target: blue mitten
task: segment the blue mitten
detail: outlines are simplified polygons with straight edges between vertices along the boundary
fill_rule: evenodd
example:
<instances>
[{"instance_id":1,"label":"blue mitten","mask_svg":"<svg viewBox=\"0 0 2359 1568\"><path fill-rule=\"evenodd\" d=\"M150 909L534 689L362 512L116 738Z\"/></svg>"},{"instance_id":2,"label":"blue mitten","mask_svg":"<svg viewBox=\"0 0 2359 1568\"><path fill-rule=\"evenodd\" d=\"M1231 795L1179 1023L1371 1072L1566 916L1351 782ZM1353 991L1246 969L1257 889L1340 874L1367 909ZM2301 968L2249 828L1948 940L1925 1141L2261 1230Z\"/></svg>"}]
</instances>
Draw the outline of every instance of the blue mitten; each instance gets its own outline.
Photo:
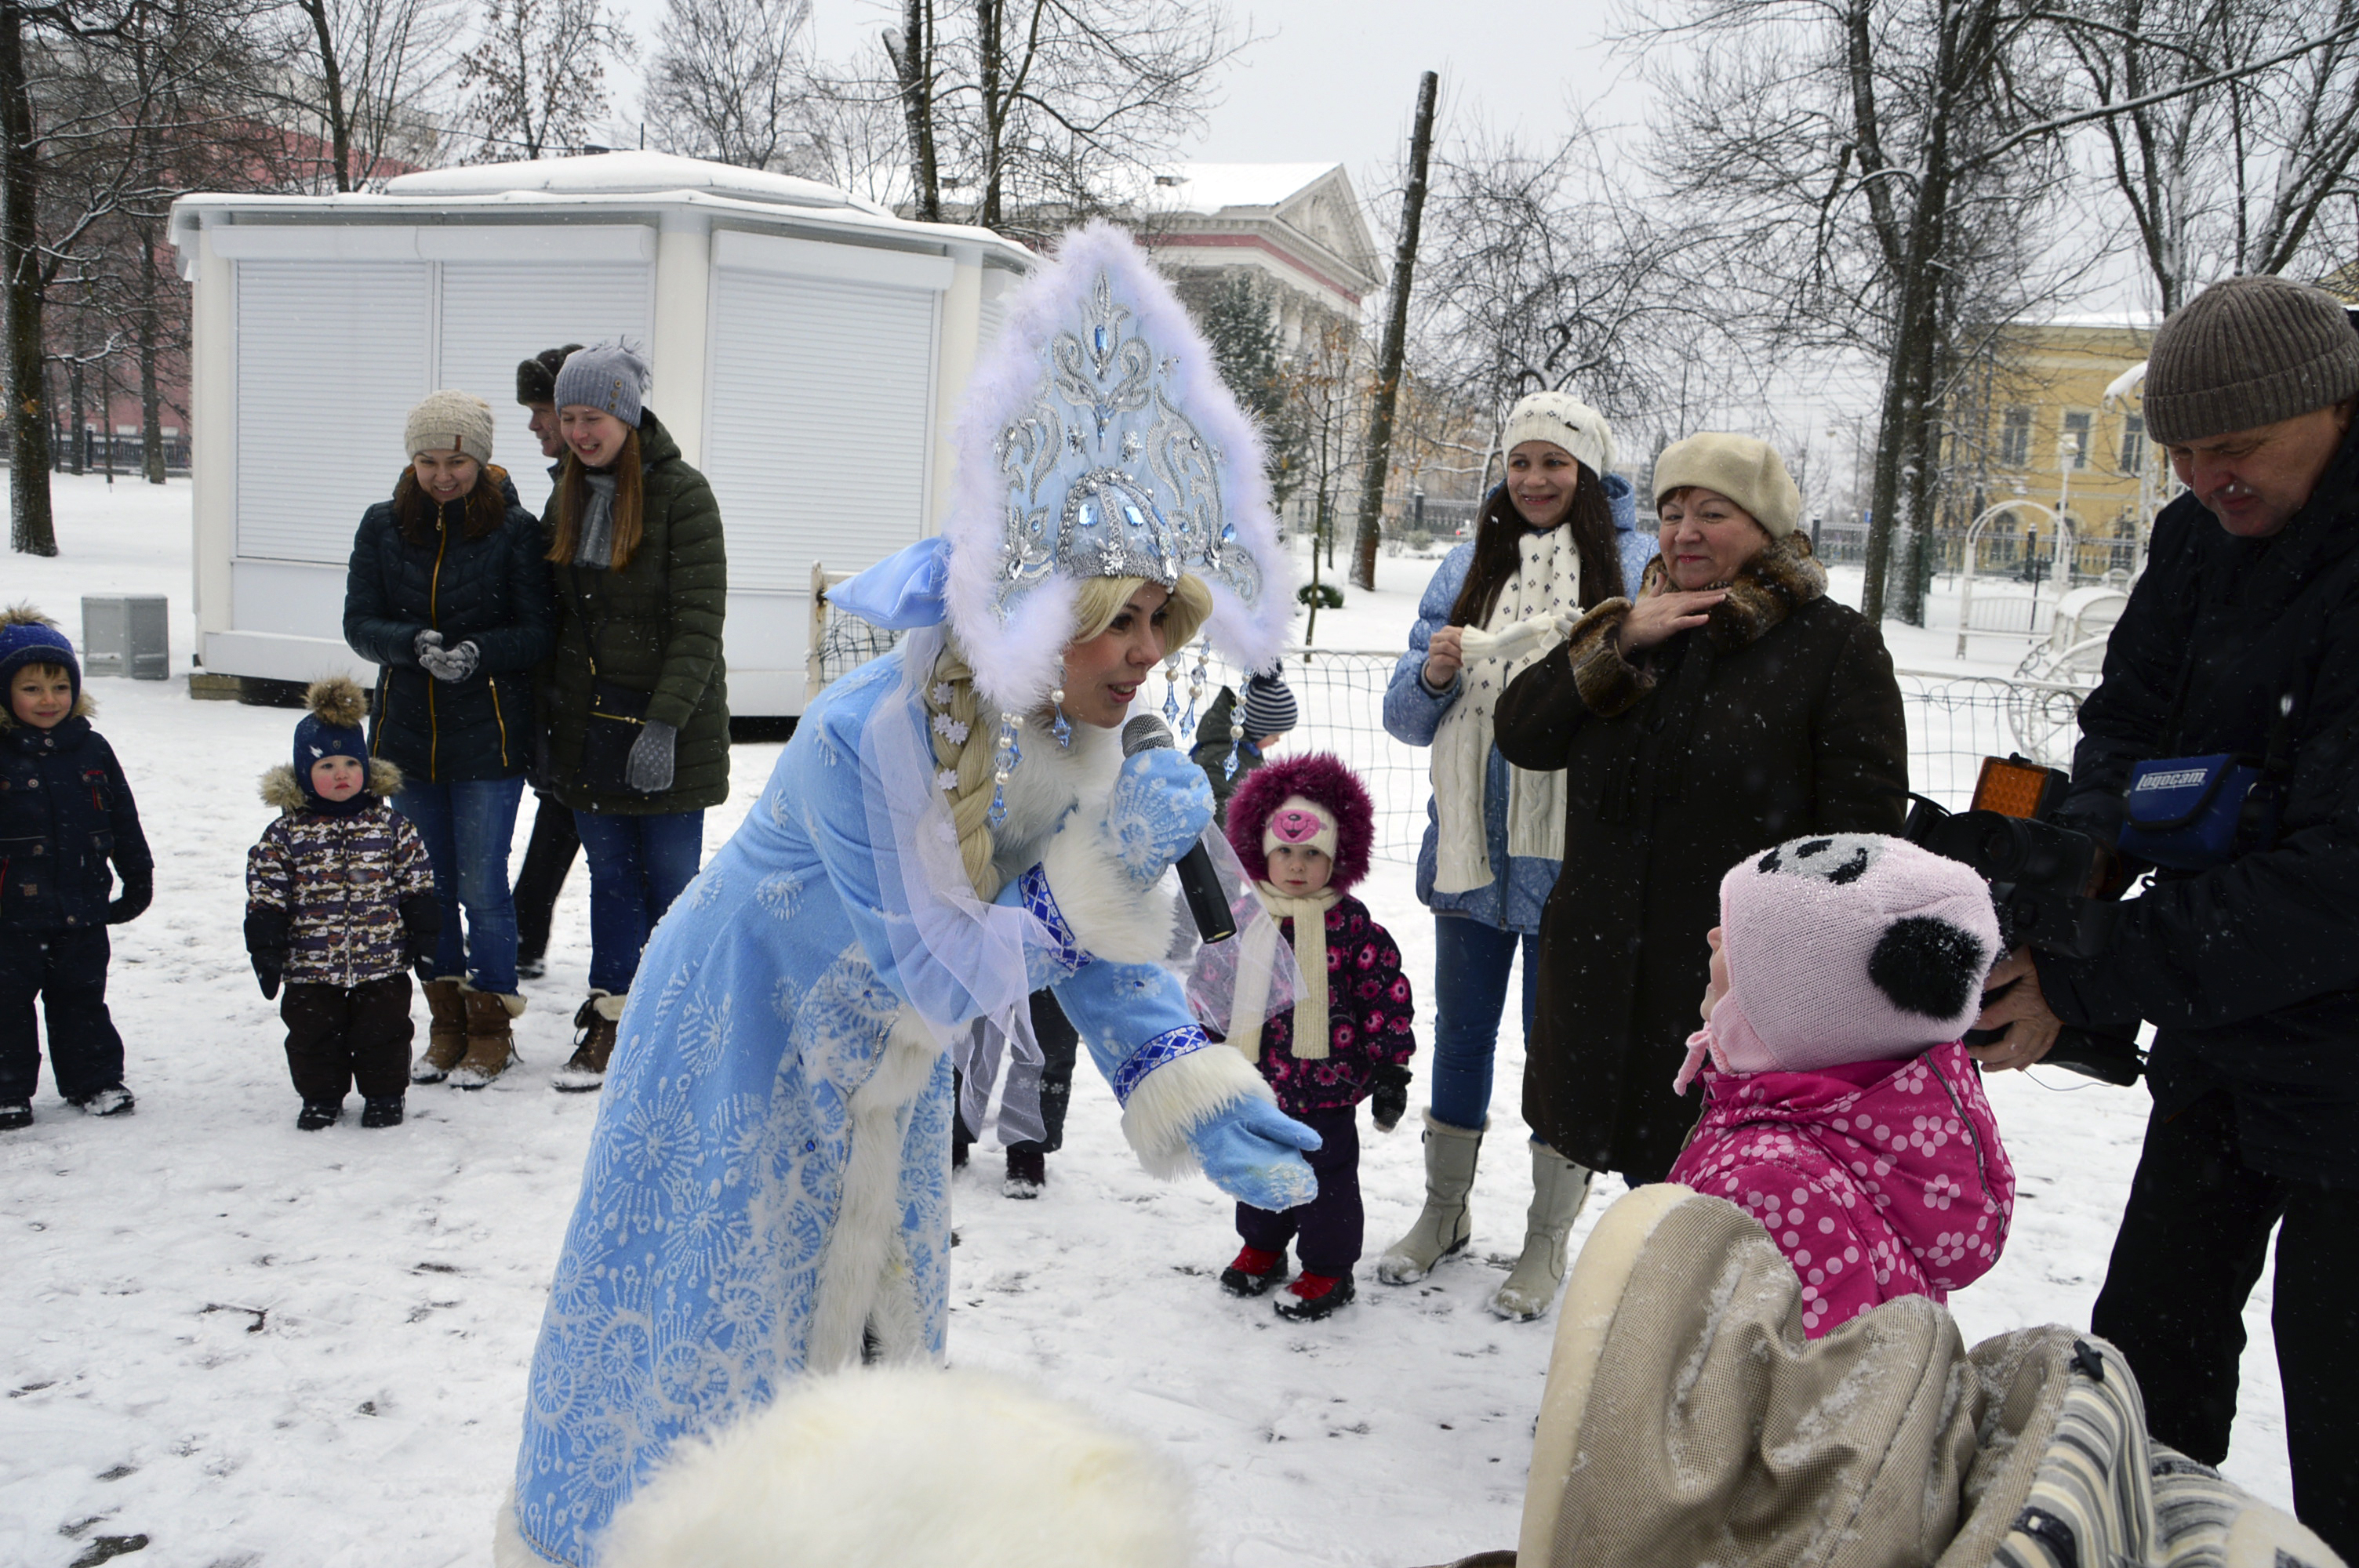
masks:
<instances>
[{"instance_id":1,"label":"blue mitten","mask_svg":"<svg viewBox=\"0 0 2359 1568\"><path fill-rule=\"evenodd\" d=\"M1248 1098L1232 1103L1187 1132L1188 1140L1207 1176L1225 1193L1255 1207L1277 1213L1310 1202L1317 1195L1317 1180L1299 1151L1316 1151L1323 1142L1319 1134L1262 1098Z\"/></svg>"},{"instance_id":2,"label":"blue mitten","mask_svg":"<svg viewBox=\"0 0 2359 1568\"><path fill-rule=\"evenodd\" d=\"M1109 795L1105 819L1114 848L1130 879L1142 889L1153 886L1166 870L1199 839L1213 818L1214 798L1203 769L1176 749L1159 748L1134 753L1125 762Z\"/></svg>"}]
</instances>

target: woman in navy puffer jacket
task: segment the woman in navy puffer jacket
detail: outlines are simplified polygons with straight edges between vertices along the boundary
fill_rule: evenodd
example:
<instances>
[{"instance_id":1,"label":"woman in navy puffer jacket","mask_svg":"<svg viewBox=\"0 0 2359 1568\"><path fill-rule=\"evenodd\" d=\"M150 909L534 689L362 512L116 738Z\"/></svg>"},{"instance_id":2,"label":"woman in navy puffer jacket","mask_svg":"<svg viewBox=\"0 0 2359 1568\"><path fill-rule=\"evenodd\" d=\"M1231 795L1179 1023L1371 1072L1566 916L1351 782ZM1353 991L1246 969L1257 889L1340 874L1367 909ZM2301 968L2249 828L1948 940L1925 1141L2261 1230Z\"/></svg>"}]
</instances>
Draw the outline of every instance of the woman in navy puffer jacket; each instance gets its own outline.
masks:
<instances>
[{"instance_id":1,"label":"woman in navy puffer jacket","mask_svg":"<svg viewBox=\"0 0 2359 1568\"><path fill-rule=\"evenodd\" d=\"M515 817L538 732L530 672L552 649L556 611L538 522L514 501L505 472L490 463L494 421L488 404L460 392L432 393L409 414L406 439L412 457L390 500L372 505L360 523L348 573L343 631L352 648L381 666L371 704L371 753L399 767L406 780L393 805L420 830L444 913L433 978L425 986L432 1019L428 1054L412 1077L478 1087L501 1073L512 1056L510 1021L523 1010L516 978L516 925L506 866Z\"/></svg>"}]
</instances>

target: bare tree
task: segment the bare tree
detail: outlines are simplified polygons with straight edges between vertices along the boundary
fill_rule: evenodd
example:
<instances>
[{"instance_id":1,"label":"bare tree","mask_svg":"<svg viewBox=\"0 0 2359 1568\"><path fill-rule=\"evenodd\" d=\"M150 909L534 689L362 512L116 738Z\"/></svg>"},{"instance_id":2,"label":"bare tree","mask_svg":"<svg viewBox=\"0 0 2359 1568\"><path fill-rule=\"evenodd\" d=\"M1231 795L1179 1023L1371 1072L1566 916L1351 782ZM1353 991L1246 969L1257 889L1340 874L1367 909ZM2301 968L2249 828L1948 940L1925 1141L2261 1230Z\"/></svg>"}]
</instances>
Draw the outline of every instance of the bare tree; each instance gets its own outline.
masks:
<instances>
[{"instance_id":1,"label":"bare tree","mask_svg":"<svg viewBox=\"0 0 2359 1568\"><path fill-rule=\"evenodd\" d=\"M1468 428L1494 432L1509 404L1527 391L1569 389L1633 428L1661 417L1667 378L1715 325L1675 268L1680 236L1650 217L1657 205L1614 184L1590 158L1591 138L1580 126L1555 146L1535 152L1516 139L1475 129L1438 155L1428 221L1431 229L1414 370L1428 383L1455 393L1421 405L1462 438Z\"/></svg>"},{"instance_id":2,"label":"bare tree","mask_svg":"<svg viewBox=\"0 0 2359 1568\"><path fill-rule=\"evenodd\" d=\"M2094 124L2106 170L2125 208L2165 314L2183 303L2194 282L2212 276L2284 273L2318 248L2315 225L2331 198L2354 194L2351 169L2359 154L2359 0L2087 0L2060 30L2090 101L2126 105Z\"/></svg>"},{"instance_id":3,"label":"bare tree","mask_svg":"<svg viewBox=\"0 0 2359 1568\"><path fill-rule=\"evenodd\" d=\"M611 103L605 79L608 61L632 54L632 39L603 0L489 0L480 37L462 60L460 81L462 124L478 140L475 162L571 153L588 142L588 132L609 113Z\"/></svg>"},{"instance_id":4,"label":"bare tree","mask_svg":"<svg viewBox=\"0 0 2359 1568\"><path fill-rule=\"evenodd\" d=\"M49 348L46 307L52 297L97 303L108 276L109 234L137 230L172 190L170 148L234 143L240 116L225 108L250 81L251 57L244 46L258 19L231 0L70 0L31 6L0 2L0 375L5 373L14 549L42 555L57 553L48 481L54 421L45 360ZM108 361L130 338L117 323L95 334L76 332L75 353L92 355L106 383Z\"/></svg>"},{"instance_id":5,"label":"bare tree","mask_svg":"<svg viewBox=\"0 0 2359 1568\"><path fill-rule=\"evenodd\" d=\"M1183 139L1201 128L1218 70L1252 40L1231 28L1222 0L905 0L900 23L886 38L888 70L872 93L898 104L906 129L911 205L919 216L940 215L954 205L978 223L1030 236L1110 204Z\"/></svg>"},{"instance_id":6,"label":"bare tree","mask_svg":"<svg viewBox=\"0 0 2359 1568\"><path fill-rule=\"evenodd\" d=\"M659 142L669 149L748 168L799 173L810 172L812 130L808 118L813 86L808 50L810 0L668 0L648 74L645 111L658 127Z\"/></svg>"},{"instance_id":7,"label":"bare tree","mask_svg":"<svg viewBox=\"0 0 2359 1568\"><path fill-rule=\"evenodd\" d=\"M435 151L435 131L427 106L460 64L455 45L464 25L464 13L454 0L289 0L294 23L283 40L289 63L270 94L288 115L291 128L318 135L322 178L299 178L304 187L344 191L365 188L380 178L386 164L423 164ZM299 168L311 159L289 158Z\"/></svg>"},{"instance_id":8,"label":"bare tree","mask_svg":"<svg viewBox=\"0 0 2359 1568\"><path fill-rule=\"evenodd\" d=\"M1305 331L1296 351L1282 370L1284 420L1290 428L1282 482L1288 492L1306 494L1312 507L1311 576L1305 596L1311 611L1305 630L1306 645L1312 640L1324 585L1320 557L1324 551L1326 569L1332 573L1343 487L1357 470L1369 360L1368 348L1353 324L1323 317Z\"/></svg>"},{"instance_id":9,"label":"bare tree","mask_svg":"<svg viewBox=\"0 0 2359 1568\"><path fill-rule=\"evenodd\" d=\"M1352 579L1358 588L1374 590L1375 564L1381 536L1382 511L1406 357L1408 327L1428 180L1439 81L1438 74L1429 70L1421 76L1413 125L1401 221L1373 394L1362 495L1358 513Z\"/></svg>"}]
</instances>

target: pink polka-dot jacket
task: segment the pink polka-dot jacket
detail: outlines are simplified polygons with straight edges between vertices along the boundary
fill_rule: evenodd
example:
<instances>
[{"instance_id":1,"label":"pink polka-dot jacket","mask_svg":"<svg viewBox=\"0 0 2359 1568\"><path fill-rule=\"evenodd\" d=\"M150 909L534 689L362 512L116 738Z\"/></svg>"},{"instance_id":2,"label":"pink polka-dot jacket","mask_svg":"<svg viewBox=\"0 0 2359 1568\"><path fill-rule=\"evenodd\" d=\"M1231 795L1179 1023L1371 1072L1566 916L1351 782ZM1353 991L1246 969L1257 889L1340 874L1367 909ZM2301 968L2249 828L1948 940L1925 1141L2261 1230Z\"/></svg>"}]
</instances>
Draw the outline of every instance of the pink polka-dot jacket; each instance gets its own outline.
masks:
<instances>
[{"instance_id":1,"label":"pink polka-dot jacket","mask_svg":"<svg viewBox=\"0 0 2359 1568\"><path fill-rule=\"evenodd\" d=\"M2016 1182L1978 1073L1962 1044L1953 1041L1907 1060L1854 1064L1818 1070L1730 1074L1704 1066L1705 1108L1667 1179L1737 1204L1758 1217L1801 1278L1805 1331L1814 1338L1893 1298L1918 1293L1938 1302L1987 1272L2001 1254L2011 1221Z\"/></svg>"}]
</instances>

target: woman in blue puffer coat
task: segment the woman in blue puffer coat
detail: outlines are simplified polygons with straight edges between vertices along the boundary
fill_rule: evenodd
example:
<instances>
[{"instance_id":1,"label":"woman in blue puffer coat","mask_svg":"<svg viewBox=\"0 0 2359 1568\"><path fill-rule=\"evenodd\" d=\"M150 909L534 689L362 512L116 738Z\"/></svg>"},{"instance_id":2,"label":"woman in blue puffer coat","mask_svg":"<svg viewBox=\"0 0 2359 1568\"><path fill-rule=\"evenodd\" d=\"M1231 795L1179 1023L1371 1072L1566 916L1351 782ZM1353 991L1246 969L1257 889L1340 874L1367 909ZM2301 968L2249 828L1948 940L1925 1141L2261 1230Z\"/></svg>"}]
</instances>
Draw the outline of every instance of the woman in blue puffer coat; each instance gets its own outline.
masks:
<instances>
[{"instance_id":1,"label":"woman in blue puffer coat","mask_svg":"<svg viewBox=\"0 0 2359 1568\"><path fill-rule=\"evenodd\" d=\"M1516 949L1523 950L1522 1016L1528 1032L1533 1006L1537 932L1562 857L1562 774L1511 770L1493 743L1492 712L1509 678L1560 640L1559 626L1636 582L1623 541L1649 542L1636 531L1629 481L1610 472L1615 447L1603 416L1563 392L1529 394L1511 410L1503 437L1507 480L1484 500L1474 539L1447 556L1424 591L1409 645L1390 679L1383 709L1387 732L1408 744L1432 748L1434 792L1418 867L1418 895L1436 914L1432 1087L1425 1137L1427 1187L1423 1209L1407 1234L1379 1259L1378 1277L1392 1284L1416 1281L1472 1238L1468 1197L1487 1119L1496 1037ZM1521 1259L1490 1304L1502 1316L1524 1320L1547 1309L1561 1277L1564 1240L1586 1195L1589 1172L1533 1141L1534 1195Z\"/></svg>"},{"instance_id":2,"label":"woman in blue puffer coat","mask_svg":"<svg viewBox=\"0 0 2359 1568\"><path fill-rule=\"evenodd\" d=\"M442 910L441 937L426 990L431 1019L428 1051L412 1080L480 1087L502 1073L513 1056L511 1021L524 1010L516 976L516 925L506 865L515 820L537 732L530 672L553 648L556 612L539 524L516 502L505 471L490 463L495 424L489 405L462 392L437 391L408 415L405 440L411 458L389 500L371 506L359 525L348 570L343 627L348 644L381 667L371 700L371 754L397 765L406 782L393 804L424 838Z\"/></svg>"}]
</instances>

